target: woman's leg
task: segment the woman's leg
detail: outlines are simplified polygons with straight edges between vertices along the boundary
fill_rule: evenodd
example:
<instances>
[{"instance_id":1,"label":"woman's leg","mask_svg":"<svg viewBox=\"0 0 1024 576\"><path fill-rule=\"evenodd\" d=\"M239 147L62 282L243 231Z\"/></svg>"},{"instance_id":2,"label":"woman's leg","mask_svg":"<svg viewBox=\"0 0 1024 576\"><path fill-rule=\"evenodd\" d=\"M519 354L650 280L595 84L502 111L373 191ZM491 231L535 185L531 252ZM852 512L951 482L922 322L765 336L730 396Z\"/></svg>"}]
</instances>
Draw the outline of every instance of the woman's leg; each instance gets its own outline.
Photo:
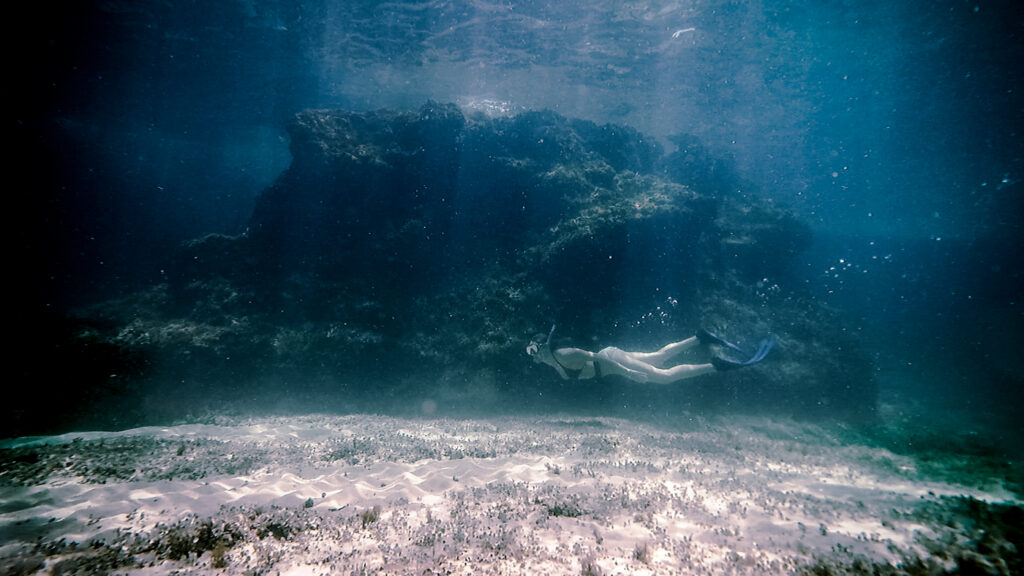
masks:
<instances>
[{"instance_id":1,"label":"woman's leg","mask_svg":"<svg viewBox=\"0 0 1024 576\"><path fill-rule=\"evenodd\" d=\"M608 347L597 353L595 360L601 361L601 370L604 375L618 374L636 381L658 384L668 384L681 380L698 376L716 371L715 367L711 364L683 364L666 369L655 366L639 357L637 353L629 352L613 347ZM645 353L650 355L655 353Z\"/></svg>"},{"instance_id":2,"label":"woman's leg","mask_svg":"<svg viewBox=\"0 0 1024 576\"><path fill-rule=\"evenodd\" d=\"M656 369L648 375L648 381L657 384L668 384L714 372L716 371L715 367L709 363L707 364L681 364L668 369Z\"/></svg>"},{"instance_id":3,"label":"woman's leg","mask_svg":"<svg viewBox=\"0 0 1024 576\"><path fill-rule=\"evenodd\" d=\"M671 358L687 350L698 346L700 343L696 336L677 342L671 343L654 352L628 352L625 353L638 360L656 367L660 367Z\"/></svg>"},{"instance_id":4,"label":"woman's leg","mask_svg":"<svg viewBox=\"0 0 1024 576\"><path fill-rule=\"evenodd\" d=\"M681 364L667 369L656 367L648 363L637 360L628 353L624 353L626 357L621 357L609 364L602 364L602 369L606 374L616 373L636 381L654 384L670 384L678 381L711 373L716 371L714 365L709 363L701 364Z\"/></svg>"}]
</instances>

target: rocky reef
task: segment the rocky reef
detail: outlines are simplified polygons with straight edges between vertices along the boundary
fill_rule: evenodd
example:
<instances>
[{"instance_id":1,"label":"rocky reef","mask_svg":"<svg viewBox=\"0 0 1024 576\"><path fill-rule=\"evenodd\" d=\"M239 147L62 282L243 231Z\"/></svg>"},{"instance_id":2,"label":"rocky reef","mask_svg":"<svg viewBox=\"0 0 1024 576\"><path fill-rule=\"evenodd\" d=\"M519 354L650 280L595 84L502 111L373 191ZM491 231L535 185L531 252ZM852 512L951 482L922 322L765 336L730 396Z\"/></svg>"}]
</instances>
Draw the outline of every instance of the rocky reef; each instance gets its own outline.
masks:
<instances>
[{"instance_id":1,"label":"rocky reef","mask_svg":"<svg viewBox=\"0 0 1024 576\"><path fill-rule=\"evenodd\" d=\"M130 382L117 387L120 418L131 421L221 408L435 410L584 409L643 414L713 409L777 410L803 416L863 416L872 414L876 397L871 362L842 320L812 298L794 269L797 255L811 243L810 229L782 207L737 182L691 138L679 138L671 152L631 128L570 119L548 111L527 112L512 117L475 115L450 104L428 103L416 111L304 110L289 125L293 163L258 199L247 232L237 236L210 235L184 244L159 286L82 310L63 346L107 349L103 367L78 371L80 386L109 387L109 358L131 358ZM752 349L760 338L773 333L779 342L769 361L755 368L708 376L669 387L642 386L615 380L563 382L548 368L535 365L522 353L530 337L557 323L557 335L581 347L646 348L691 335L699 326L718 331Z\"/></svg>"}]
</instances>

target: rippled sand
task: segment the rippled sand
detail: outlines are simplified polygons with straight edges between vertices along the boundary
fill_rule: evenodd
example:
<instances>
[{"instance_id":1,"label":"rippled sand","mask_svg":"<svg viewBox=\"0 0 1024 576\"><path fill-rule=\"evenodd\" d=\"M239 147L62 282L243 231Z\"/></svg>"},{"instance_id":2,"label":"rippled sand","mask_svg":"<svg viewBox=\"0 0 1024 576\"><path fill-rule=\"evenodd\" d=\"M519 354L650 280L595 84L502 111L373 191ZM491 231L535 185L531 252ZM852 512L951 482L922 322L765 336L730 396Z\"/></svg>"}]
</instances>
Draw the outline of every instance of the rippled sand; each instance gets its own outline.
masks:
<instances>
[{"instance_id":1,"label":"rippled sand","mask_svg":"<svg viewBox=\"0 0 1024 576\"><path fill-rule=\"evenodd\" d=\"M0 480L0 573L26 574L55 572L156 574L225 573L337 574L355 572L401 574L598 574L793 573L829 566L839 570L917 565L953 569L967 552L1000 574L1000 553L976 554L979 533L994 530L972 517L972 505L990 513L1019 510L1020 502L997 482L971 487L925 478L912 460L880 448L842 442L817 425L757 418L694 420L658 426L608 418L545 417L536 419L432 420L359 415L276 418L3 441Z\"/></svg>"}]
</instances>

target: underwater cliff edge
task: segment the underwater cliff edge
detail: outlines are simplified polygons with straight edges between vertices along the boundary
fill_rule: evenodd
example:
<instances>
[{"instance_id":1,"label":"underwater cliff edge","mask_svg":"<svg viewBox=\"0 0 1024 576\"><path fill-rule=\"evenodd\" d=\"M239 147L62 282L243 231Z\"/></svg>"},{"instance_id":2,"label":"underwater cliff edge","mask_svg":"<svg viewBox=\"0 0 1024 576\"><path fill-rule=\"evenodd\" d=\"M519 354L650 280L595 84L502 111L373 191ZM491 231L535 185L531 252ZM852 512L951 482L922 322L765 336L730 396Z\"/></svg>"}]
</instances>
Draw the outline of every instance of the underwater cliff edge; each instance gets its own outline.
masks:
<instances>
[{"instance_id":1,"label":"underwater cliff edge","mask_svg":"<svg viewBox=\"0 0 1024 576\"><path fill-rule=\"evenodd\" d=\"M119 427L222 410L366 410L417 414L427 407L445 414L518 410L589 411L644 415L695 410L769 411L800 417L870 418L877 402L872 362L842 318L814 298L794 269L797 256L811 243L811 230L784 208L754 193L690 138L680 136L671 152L634 129L567 118L546 110L493 117L461 111L456 105L430 102L415 111L306 110L288 125L293 163L258 199L247 232L238 236L208 235L184 244L161 284L84 309L57 330L65 357L53 364L75 377L45 411L29 389L6 433L44 433L72 426ZM769 333L779 340L769 362L752 369L708 376L667 387L643 386L616 381L562 382L522 354L530 336L556 323L559 335L580 346L648 347L692 335L700 327L712 329L751 347Z\"/></svg>"}]
</instances>

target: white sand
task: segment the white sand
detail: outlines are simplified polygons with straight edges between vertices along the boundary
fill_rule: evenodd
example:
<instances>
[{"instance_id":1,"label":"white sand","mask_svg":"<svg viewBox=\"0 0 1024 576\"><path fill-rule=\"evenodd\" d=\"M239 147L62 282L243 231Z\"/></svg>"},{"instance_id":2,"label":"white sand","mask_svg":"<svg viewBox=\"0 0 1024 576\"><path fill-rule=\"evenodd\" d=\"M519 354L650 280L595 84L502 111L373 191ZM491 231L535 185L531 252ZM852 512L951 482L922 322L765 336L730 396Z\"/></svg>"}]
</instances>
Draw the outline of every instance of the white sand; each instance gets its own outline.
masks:
<instances>
[{"instance_id":1,"label":"white sand","mask_svg":"<svg viewBox=\"0 0 1024 576\"><path fill-rule=\"evenodd\" d=\"M1019 502L996 482L981 490L921 478L912 460L875 447L842 444L816 425L756 418L689 422L673 430L621 420L565 418L473 420L400 419L377 416L264 418L225 425L194 425L10 440L0 445L16 456L0 475L0 572L29 573L201 574L337 574L355 572L401 574L604 574L787 573L814 562L848 563L856 560L897 565L913 557L945 565L951 561L929 552L929 541L967 538L962 528L941 517L953 496L966 495L987 502Z\"/></svg>"}]
</instances>

